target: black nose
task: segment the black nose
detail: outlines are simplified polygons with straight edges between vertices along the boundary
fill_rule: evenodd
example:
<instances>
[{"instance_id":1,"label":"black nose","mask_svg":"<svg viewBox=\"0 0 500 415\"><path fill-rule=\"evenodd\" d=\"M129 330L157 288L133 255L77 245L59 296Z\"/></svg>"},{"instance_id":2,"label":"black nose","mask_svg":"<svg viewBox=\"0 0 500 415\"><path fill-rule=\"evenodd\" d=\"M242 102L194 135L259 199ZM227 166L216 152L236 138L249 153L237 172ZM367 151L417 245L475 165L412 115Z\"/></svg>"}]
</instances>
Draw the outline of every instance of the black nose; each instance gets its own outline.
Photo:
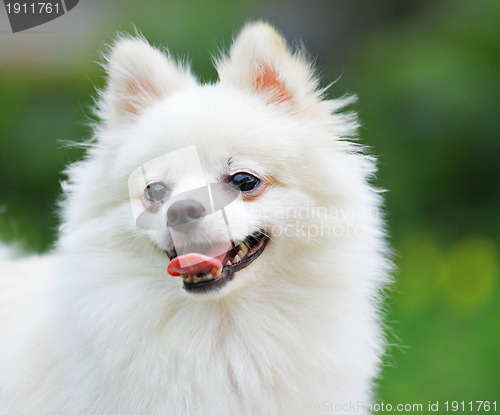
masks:
<instances>
[{"instance_id":1,"label":"black nose","mask_svg":"<svg viewBox=\"0 0 500 415\"><path fill-rule=\"evenodd\" d=\"M192 222L200 218L204 215L205 209L203 205L197 201L192 199L187 199L185 200L180 200L175 202L168 208L167 213L167 224L169 227L176 226Z\"/></svg>"}]
</instances>

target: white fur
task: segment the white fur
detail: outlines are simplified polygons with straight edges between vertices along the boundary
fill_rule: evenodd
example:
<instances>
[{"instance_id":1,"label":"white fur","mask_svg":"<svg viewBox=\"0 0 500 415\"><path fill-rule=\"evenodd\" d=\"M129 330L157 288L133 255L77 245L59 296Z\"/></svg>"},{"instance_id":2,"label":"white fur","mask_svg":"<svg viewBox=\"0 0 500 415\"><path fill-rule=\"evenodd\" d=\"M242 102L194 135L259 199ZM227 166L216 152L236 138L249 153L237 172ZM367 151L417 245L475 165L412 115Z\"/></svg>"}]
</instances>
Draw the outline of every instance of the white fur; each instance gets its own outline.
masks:
<instances>
[{"instance_id":1,"label":"white fur","mask_svg":"<svg viewBox=\"0 0 500 415\"><path fill-rule=\"evenodd\" d=\"M310 66L301 54L291 54L278 34L269 26L261 23L247 25L235 41L229 56L217 62L221 81L214 85L198 85L191 73L141 39L118 40L108 61L109 82L98 107L103 120L85 160L70 167L60 240L54 257L4 264L1 269L0 325L2 340L0 348L0 413L5 415L142 414L273 414L318 413L321 407L349 413L372 400L372 380L377 376L384 347L379 312L383 289L389 281L382 220L378 214L381 197L367 182L375 170L373 161L345 139L355 135L356 125L353 115L336 113L347 101L322 99ZM208 181L217 181L221 174L246 169L260 176L275 179L260 198L236 207L245 213L250 230L271 229L271 240L263 254L218 292L205 295L188 294L182 287L182 281L167 274L163 230L141 230L133 223L127 180L133 170L156 157L195 144ZM276 89L256 89L255 76L269 69L286 93L285 102L276 102ZM165 166L156 173L180 183L190 175L189 168ZM218 231L208 223L206 238Z\"/></svg>"}]
</instances>

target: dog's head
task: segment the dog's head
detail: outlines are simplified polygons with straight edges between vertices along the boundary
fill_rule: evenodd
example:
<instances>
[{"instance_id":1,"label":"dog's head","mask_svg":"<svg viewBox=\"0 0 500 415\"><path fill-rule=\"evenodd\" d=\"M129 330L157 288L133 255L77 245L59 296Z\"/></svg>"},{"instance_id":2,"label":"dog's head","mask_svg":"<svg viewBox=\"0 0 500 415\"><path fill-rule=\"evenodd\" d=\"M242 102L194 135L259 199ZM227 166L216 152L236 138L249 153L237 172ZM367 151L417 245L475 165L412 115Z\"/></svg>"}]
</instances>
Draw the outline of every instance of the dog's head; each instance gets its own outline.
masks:
<instances>
[{"instance_id":1,"label":"dog's head","mask_svg":"<svg viewBox=\"0 0 500 415\"><path fill-rule=\"evenodd\" d=\"M345 184L343 168L349 168L349 145L337 139L352 135L356 123L347 115L333 114L349 100L328 101L322 98L310 66L302 53L291 53L280 36L266 24L258 23L246 26L233 44L228 57L217 62L220 81L213 85L199 85L186 67L173 61L169 56L138 38L121 39L114 46L107 63L108 85L102 94L99 109L103 123L99 130L99 142L93 153L107 169L105 197L96 196L101 211L115 212L112 221L150 246L162 257L170 275L178 277L187 292L199 294L222 295L251 281L276 278L280 275L308 273L321 258L321 245L332 235L311 237L305 224L319 223L320 219L306 210L342 201L356 183ZM308 255L307 266L296 258ZM123 196L128 184L127 203Z\"/></svg>"}]
</instances>

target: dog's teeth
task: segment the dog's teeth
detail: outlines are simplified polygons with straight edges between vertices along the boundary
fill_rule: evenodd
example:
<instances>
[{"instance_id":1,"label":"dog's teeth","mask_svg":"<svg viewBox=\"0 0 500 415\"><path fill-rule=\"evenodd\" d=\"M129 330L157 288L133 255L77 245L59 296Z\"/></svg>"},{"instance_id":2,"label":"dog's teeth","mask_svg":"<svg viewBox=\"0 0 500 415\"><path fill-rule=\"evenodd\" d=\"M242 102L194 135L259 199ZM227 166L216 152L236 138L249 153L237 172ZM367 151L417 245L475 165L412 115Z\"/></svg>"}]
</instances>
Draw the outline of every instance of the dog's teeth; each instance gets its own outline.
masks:
<instances>
[{"instance_id":1,"label":"dog's teeth","mask_svg":"<svg viewBox=\"0 0 500 415\"><path fill-rule=\"evenodd\" d=\"M232 264L230 260L228 260L226 264L226 266L231 266Z\"/></svg>"},{"instance_id":2,"label":"dog's teeth","mask_svg":"<svg viewBox=\"0 0 500 415\"><path fill-rule=\"evenodd\" d=\"M219 270L215 269L215 275L210 274L212 273L207 274L197 275L184 275L184 281L188 283L196 283L213 279L216 276L220 276L221 274L221 270Z\"/></svg>"},{"instance_id":3,"label":"dog's teeth","mask_svg":"<svg viewBox=\"0 0 500 415\"><path fill-rule=\"evenodd\" d=\"M237 263L241 261L241 259L239 255L236 255L233 259L233 264Z\"/></svg>"},{"instance_id":4,"label":"dog's teeth","mask_svg":"<svg viewBox=\"0 0 500 415\"><path fill-rule=\"evenodd\" d=\"M242 250L240 250L238 251L238 255L240 258L244 258L245 254Z\"/></svg>"},{"instance_id":5,"label":"dog's teeth","mask_svg":"<svg viewBox=\"0 0 500 415\"><path fill-rule=\"evenodd\" d=\"M239 245L240 251L241 252L243 253L242 257L243 257L247 254L249 250L245 243L242 243ZM240 255L241 256L239 252L238 251L238 255Z\"/></svg>"},{"instance_id":6,"label":"dog's teeth","mask_svg":"<svg viewBox=\"0 0 500 415\"><path fill-rule=\"evenodd\" d=\"M212 267L211 271L209 272L212 274L216 274L218 270L216 267Z\"/></svg>"}]
</instances>

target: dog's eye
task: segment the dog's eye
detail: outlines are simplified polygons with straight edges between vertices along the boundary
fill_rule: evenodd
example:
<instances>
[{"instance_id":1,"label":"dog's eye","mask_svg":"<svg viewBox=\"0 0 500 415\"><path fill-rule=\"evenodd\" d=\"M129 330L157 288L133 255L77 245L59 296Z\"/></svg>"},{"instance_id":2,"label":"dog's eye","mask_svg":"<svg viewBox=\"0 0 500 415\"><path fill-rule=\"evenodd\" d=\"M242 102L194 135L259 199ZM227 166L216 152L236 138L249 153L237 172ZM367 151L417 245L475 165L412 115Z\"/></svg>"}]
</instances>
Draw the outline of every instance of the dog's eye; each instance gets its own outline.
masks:
<instances>
[{"instance_id":1,"label":"dog's eye","mask_svg":"<svg viewBox=\"0 0 500 415\"><path fill-rule=\"evenodd\" d=\"M228 182L230 186L242 192L247 192L252 190L256 188L260 184L260 180L256 177L249 173L239 172L230 177Z\"/></svg>"},{"instance_id":2,"label":"dog's eye","mask_svg":"<svg viewBox=\"0 0 500 415\"><path fill-rule=\"evenodd\" d=\"M164 184L159 182L154 182L156 183L151 183L147 185L144 191L144 198L147 202L152 204L160 202L165 198L167 192L167 188Z\"/></svg>"}]
</instances>

